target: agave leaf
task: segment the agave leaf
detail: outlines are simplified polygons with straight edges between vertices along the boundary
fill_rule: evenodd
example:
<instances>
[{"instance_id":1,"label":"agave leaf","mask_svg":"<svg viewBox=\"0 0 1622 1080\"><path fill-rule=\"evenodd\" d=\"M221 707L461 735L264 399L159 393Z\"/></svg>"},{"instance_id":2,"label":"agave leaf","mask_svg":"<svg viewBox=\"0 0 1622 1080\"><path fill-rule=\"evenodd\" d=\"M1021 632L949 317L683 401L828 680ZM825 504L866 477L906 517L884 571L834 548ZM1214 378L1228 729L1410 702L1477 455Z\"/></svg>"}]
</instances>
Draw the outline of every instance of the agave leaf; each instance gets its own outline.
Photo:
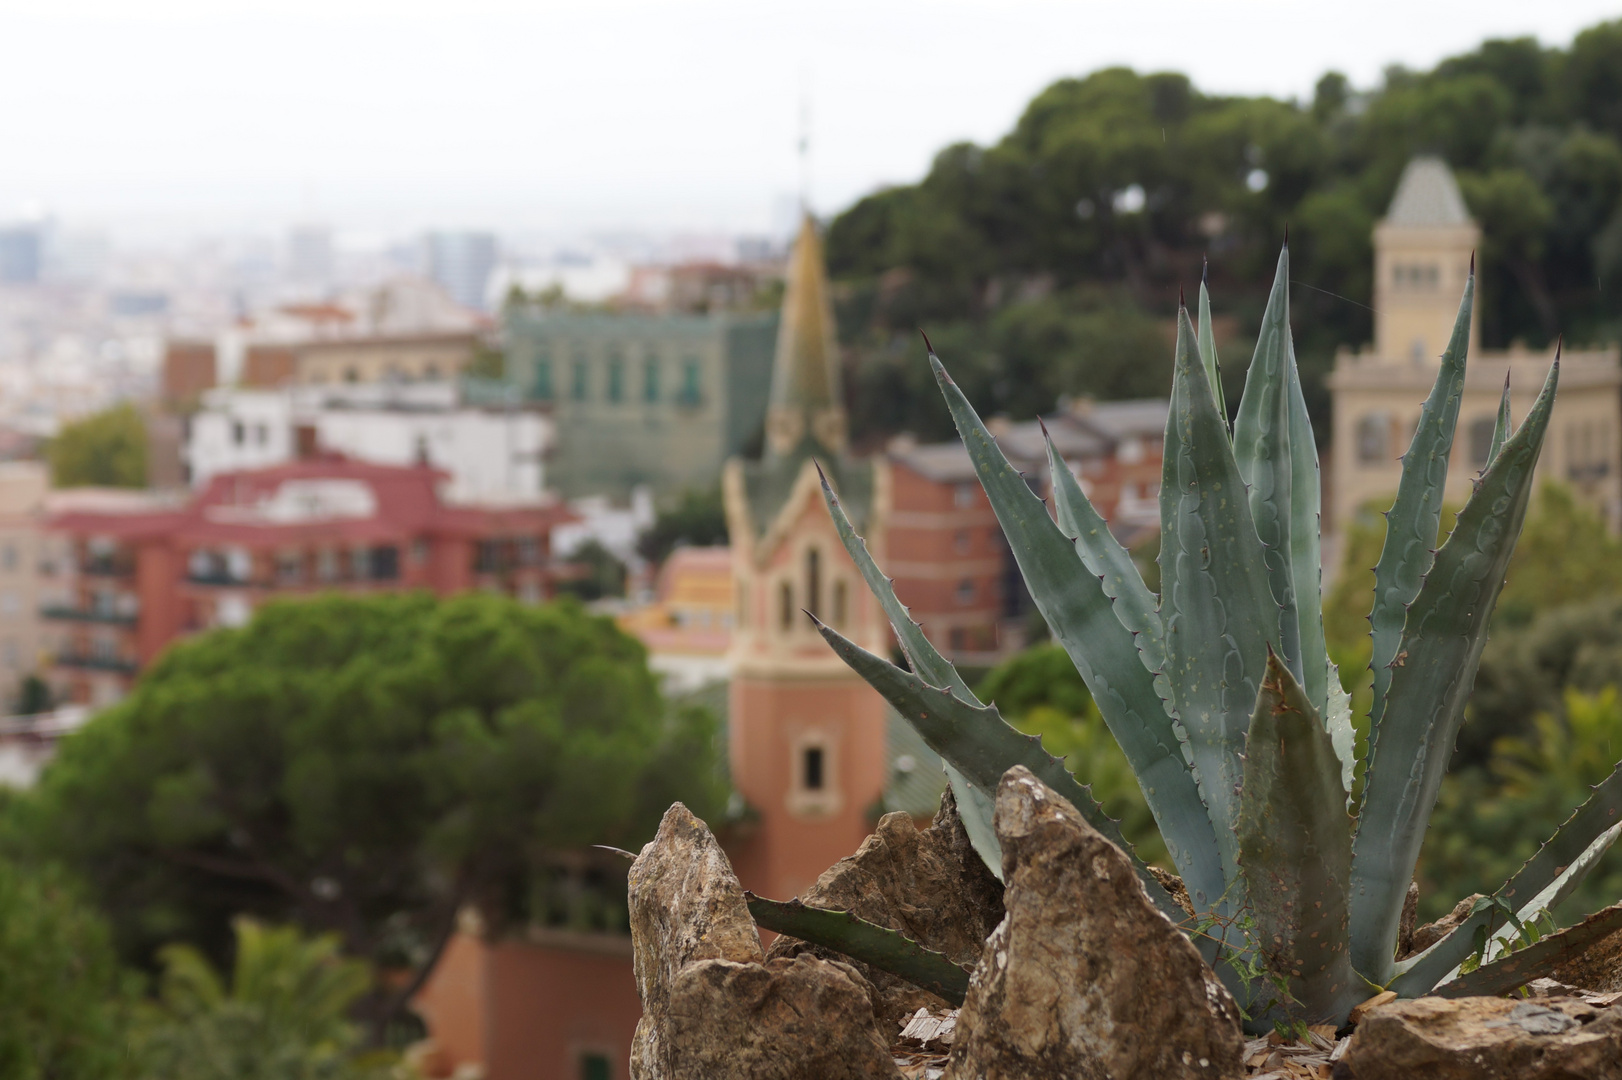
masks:
<instances>
[{"instance_id":1,"label":"agave leaf","mask_svg":"<svg viewBox=\"0 0 1622 1080\"><path fill-rule=\"evenodd\" d=\"M1507 922L1492 935L1487 960L1495 959L1506 952L1508 944L1514 940L1520 928L1550 912L1577 889L1622 833L1622 822L1602 833L1556 880L1516 911L1516 918Z\"/></svg>"},{"instance_id":2,"label":"agave leaf","mask_svg":"<svg viewBox=\"0 0 1622 1080\"><path fill-rule=\"evenodd\" d=\"M1185 308L1180 310L1172 401L1168 415L1161 492L1161 614L1166 638L1167 670L1175 712L1186 732L1234 903L1243 905L1242 882L1237 869L1238 843L1233 831L1237 807L1238 763L1265 671L1266 650L1277 631L1277 610L1243 484L1222 418L1215 411L1204 369L1192 349L1194 334Z\"/></svg>"},{"instance_id":3,"label":"agave leaf","mask_svg":"<svg viewBox=\"0 0 1622 1080\"><path fill-rule=\"evenodd\" d=\"M1504 581L1506 568L1522 526L1558 380L1558 357L1528 417L1478 483L1409 609L1399 648L1392 661L1387 713L1371 746L1363 809L1354 847L1352 902L1353 964L1380 986L1391 982L1400 913L1425 831L1474 681L1491 613Z\"/></svg>"},{"instance_id":4,"label":"agave leaf","mask_svg":"<svg viewBox=\"0 0 1622 1080\"><path fill-rule=\"evenodd\" d=\"M1504 994L1558 967L1561 963L1578 955L1590 945L1622 928L1622 903L1600 910L1580 923L1545 937L1533 944L1488 963L1437 988L1435 994L1452 998Z\"/></svg>"},{"instance_id":5,"label":"agave leaf","mask_svg":"<svg viewBox=\"0 0 1622 1080\"><path fill-rule=\"evenodd\" d=\"M1214 337L1205 269L1202 265L1202 277L1198 293L1198 346L1217 411L1223 418L1226 429L1227 407L1220 377L1220 367Z\"/></svg>"},{"instance_id":6,"label":"agave leaf","mask_svg":"<svg viewBox=\"0 0 1622 1080\"><path fill-rule=\"evenodd\" d=\"M936 650L894 592L893 582L881 572L862 538L856 532L819 464L818 471L825 502L840 540L890 622L912 669L930 685L948 688L964 701L977 705L981 704L953 665ZM948 762L945 769L969 840L989 870L1001 881L1003 872L1001 851L993 825L995 783L985 790L978 790Z\"/></svg>"},{"instance_id":7,"label":"agave leaf","mask_svg":"<svg viewBox=\"0 0 1622 1080\"><path fill-rule=\"evenodd\" d=\"M1367 985L1352 970L1349 952L1347 894L1350 877L1352 821L1341 781L1341 766L1332 741L1301 686L1270 648L1266 676L1257 700L1246 744L1238 823L1240 851L1260 948L1272 972L1287 977L1294 1002L1287 1012L1310 1023L1337 1022L1368 994Z\"/></svg>"},{"instance_id":8,"label":"agave leaf","mask_svg":"<svg viewBox=\"0 0 1622 1080\"><path fill-rule=\"evenodd\" d=\"M1497 456L1504 442L1512 432L1512 424L1510 412L1511 401L1510 390L1510 374L1506 372L1505 383L1491 441L1487 460L1489 465Z\"/></svg>"},{"instance_id":9,"label":"agave leaf","mask_svg":"<svg viewBox=\"0 0 1622 1080\"><path fill-rule=\"evenodd\" d=\"M1522 920L1535 916L1539 907L1553 907L1580 884L1597 859L1616 838L1615 828L1622 822L1622 763L1594 789L1590 796L1523 867L1493 895L1515 905ZM1489 909L1472 915L1424 952L1397 964L1398 977L1388 985L1406 996L1417 996L1437 985L1474 950L1476 931L1494 917Z\"/></svg>"},{"instance_id":10,"label":"agave leaf","mask_svg":"<svg viewBox=\"0 0 1622 1080\"><path fill-rule=\"evenodd\" d=\"M1164 642L1157 597L1147 588L1128 551L1117 541L1060 456L1044 428L1058 526L1066 536L1075 536L1074 545L1088 572L1097 577L1119 620L1133 635L1143 665L1153 674L1162 674L1165 664ZM1159 692L1163 701L1169 700L1169 686Z\"/></svg>"},{"instance_id":11,"label":"agave leaf","mask_svg":"<svg viewBox=\"0 0 1622 1080\"><path fill-rule=\"evenodd\" d=\"M963 1003L972 971L925 947L897 932L861 919L851 912L809 907L797 899L786 902L774 901L745 891L747 905L758 926L833 950L903 979L960 1007Z\"/></svg>"},{"instance_id":12,"label":"agave leaf","mask_svg":"<svg viewBox=\"0 0 1622 1080\"><path fill-rule=\"evenodd\" d=\"M1473 270L1466 284L1449 344L1443 355L1435 383L1422 409L1420 420L1403 461L1395 502L1387 516L1387 535L1375 571L1375 596L1370 616L1374 683L1371 713L1370 746L1375 740L1386 708L1394 661L1403 631L1405 617L1433 560L1433 546L1438 530L1451 451L1463 389L1475 281Z\"/></svg>"},{"instance_id":13,"label":"agave leaf","mask_svg":"<svg viewBox=\"0 0 1622 1080\"><path fill-rule=\"evenodd\" d=\"M1175 922L1185 921L1186 915L1154 877L1123 836L1117 822L1107 816L1087 788L1041 746L1040 737L1024 735L1004 722L995 708L968 704L948 690L929 686L916 676L856 645L819 621L816 628L839 656L893 705L912 725L933 751L955 766L975 788L994 792L1004 772L1015 765L1023 765L1076 808L1094 828L1128 854L1153 902Z\"/></svg>"},{"instance_id":14,"label":"agave leaf","mask_svg":"<svg viewBox=\"0 0 1622 1080\"><path fill-rule=\"evenodd\" d=\"M1138 644L1114 608L1104 585L1079 555L1075 543L1053 520L1044 501L1034 494L1006 457L933 353L931 362L951 413L1034 601L1090 690L1108 728L1126 756L1175 863L1198 910L1214 905L1227 889L1221 863L1210 856L1218 843L1183 752L1185 739L1169 715L1150 671L1139 659Z\"/></svg>"},{"instance_id":15,"label":"agave leaf","mask_svg":"<svg viewBox=\"0 0 1622 1080\"><path fill-rule=\"evenodd\" d=\"M1305 454L1312 454L1312 485L1315 489L1315 449L1294 447L1290 403L1290 370L1293 366L1293 350L1290 338L1288 282L1289 278L1288 247L1281 252L1233 430L1233 454L1247 488L1252 519L1262 546L1271 592L1278 605L1276 631L1269 635L1298 683L1305 681L1292 537L1294 531L1308 525L1316 536L1317 521L1298 522L1292 509L1295 471L1309 469ZM1322 711L1322 665L1316 665L1318 711Z\"/></svg>"}]
</instances>

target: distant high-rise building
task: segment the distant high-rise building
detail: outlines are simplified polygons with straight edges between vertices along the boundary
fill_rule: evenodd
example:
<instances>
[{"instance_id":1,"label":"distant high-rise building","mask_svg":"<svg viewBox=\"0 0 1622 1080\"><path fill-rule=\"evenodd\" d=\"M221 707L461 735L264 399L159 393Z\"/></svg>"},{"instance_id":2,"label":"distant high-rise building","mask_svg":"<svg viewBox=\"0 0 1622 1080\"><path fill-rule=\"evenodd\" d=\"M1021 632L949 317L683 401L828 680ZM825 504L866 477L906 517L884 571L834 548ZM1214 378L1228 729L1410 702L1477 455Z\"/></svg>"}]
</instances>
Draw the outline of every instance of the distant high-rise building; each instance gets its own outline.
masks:
<instances>
[{"instance_id":1,"label":"distant high-rise building","mask_svg":"<svg viewBox=\"0 0 1622 1080\"><path fill-rule=\"evenodd\" d=\"M297 284L320 287L330 284L333 277L333 259L331 231L323 225L301 224L290 229L287 239L287 272L289 279Z\"/></svg>"},{"instance_id":2,"label":"distant high-rise building","mask_svg":"<svg viewBox=\"0 0 1622 1080\"><path fill-rule=\"evenodd\" d=\"M40 281L43 257L44 232L37 224L21 224L0 228L0 282L12 284L31 284Z\"/></svg>"},{"instance_id":3,"label":"distant high-rise building","mask_svg":"<svg viewBox=\"0 0 1622 1080\"><path fill-rule=\"evenodd\" d=\"M470 308L481 309L486 307L486 289L497 262L497 241L492 233L474 231L447 231L429 233L425 243L428 274L460 303Z\"/></svg>"}]
</instances>

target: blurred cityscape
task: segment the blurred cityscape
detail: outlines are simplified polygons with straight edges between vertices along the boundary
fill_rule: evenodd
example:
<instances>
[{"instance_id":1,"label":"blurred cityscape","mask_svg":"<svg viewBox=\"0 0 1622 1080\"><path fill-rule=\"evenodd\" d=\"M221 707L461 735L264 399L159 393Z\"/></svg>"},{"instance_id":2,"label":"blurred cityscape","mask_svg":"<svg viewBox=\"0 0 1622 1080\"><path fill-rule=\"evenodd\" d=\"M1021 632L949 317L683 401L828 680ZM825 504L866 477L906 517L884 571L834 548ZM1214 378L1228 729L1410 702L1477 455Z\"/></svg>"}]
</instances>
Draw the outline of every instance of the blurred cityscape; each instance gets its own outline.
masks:
<instances>
[{"instance_id":1,"label":"blurred cityscape","mask_svg":"<svg viewBox=\"0 0 1622 1080\"><path fill-rule=\"evenodd\" d=\"M144 241L34 208L0 224L0 778L15 793L0 858L69 874L86 908L112 928L95 948L161 986L177 941L221 969L259 932L238 915L331 935L368 972L333 1022L355 1049L385 1047L425 1076L623 1078L638 1015L618 847L637 848L675 798L708 815L745 887L779 899L801 894L890 814L927 824L946 786L939 757L827 647L807 613L875 653L896 654L896 639L828 515L824 477L927 636L1024 728L1108 773L1089 692L1054 649L926 362L920 326L1035 496L1051 501L1054 468L1067 468L1153 586L1178 296L1208 292L1226 408L1236 410L1274 272L1292 293L1297 356L1322 474L1327 634L1355 700L1368 662L1360 604L1389 497L1467 286L1478 289L1447 496L1461 505L1490 456L1503 387L1518 421L1562 348L1561 398L1538 469L1544 488L1481 681L1480 736L1466 735L1444 809L1465 820L1467 783L1506 799L1501 739L1534 740L1540 715L1622 725L1622 110L1622 21L1558 47L1504 40L1362 90L1331 72L1305 101L1206 95L1181 75L1112 68L1055 82L995 144L944 146L919 182L881 189L819 219L802 197L759 234L432 229L386 237L311 218L260 231ZM1510 858L1525 838L1507 809L1496 834L1425 864L1425 905L1479 888L1485 850ZM1549 765L1538 812L1562 812L1590 775ZM1526 658L1557 639L1568 662L1558 678ZM1132 829L1138 795L1100 786ZM1581 665L1568 627L1596 627ZM1593 888L1622 887L1614 860Z\"/></svg>"}]
</instances>

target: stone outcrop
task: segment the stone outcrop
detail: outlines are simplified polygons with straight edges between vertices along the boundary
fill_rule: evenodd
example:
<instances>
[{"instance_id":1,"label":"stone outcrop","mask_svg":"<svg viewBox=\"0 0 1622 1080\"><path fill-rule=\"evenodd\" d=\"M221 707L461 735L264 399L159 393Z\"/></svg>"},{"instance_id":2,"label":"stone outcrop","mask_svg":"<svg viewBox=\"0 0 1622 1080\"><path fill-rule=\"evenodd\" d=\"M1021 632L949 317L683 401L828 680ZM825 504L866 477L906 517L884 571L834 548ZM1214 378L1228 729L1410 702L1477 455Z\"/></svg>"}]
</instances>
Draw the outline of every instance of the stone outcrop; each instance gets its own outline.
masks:
<instances>
[{"instance_id":1,"label":"stone outcrop","mask_svg":"<svg viewBox=\"0 0 1622 1080\"><path fill-rule=\"evenodd\" d=\"M1586 947L1580 954L1559 964L1552 972L1553 977L1561 982L1590 991L1602 993L1622 992L1622 929L1599 939Z\"/></svg>"},{"instance_id":2,"label":"stone outcrop","mask_svg":"<svg viewBox=\"0 0 1622 1080\"><path fill-rule=\"evenodd\" d=\"M873 1019L871 986L851 966L810 956L765 962L756 928L735 875L709 828L678 802L666 812L655 839L646 845L630 871L629 894L636 981L644 1008L632 1044L631 1075L638 1080L890 1080L900 1075Z\"/></svg>"},{"instance_id":3,"label":"stone outcrop","mask_svg":"<svg viewBox=\"0 0 1622 1080\"><path fill-rule=\"evenodd\" d=\"M1356 1030L1343 1061L1354 1080L1528 1080L1622 1080L1622 1008L1601 1008L1574 998L1523 999L1486 997L1450 999L1431 997L1392 1003L1372 1010Z\"/></svg>"},{"instance_id":4,"label":"stone outcrop","mask_svg":"<svg viewBox=\"0 0 1622 1080\"><path fill-rule=\"evenodd\" d=\"M1001 886L971 847L949 788L934 820L927 829L918 830L910 816L899 812L885 815L855 854L840 860L800 897L808 906L851 911L864 920L895 930L967 967L977 964L987 936L1002 918ZM875 1010L884 1031L891 1031L920 1008L937 1009L947 1005L940 998L895 976L854 961L834 951L782 936L769 949L768 958L811 955L852 965L875 989Z\"/></svg>"},{"instance_id":5,"label":"stone outcrop","mask_svg":"<svg viewBox=\"0 0 1622 1080\"><path fill-rule=\"evenodd\" d=\"M947 1076L959 1080L1016 1080L1040 1076L1135 1080L1239 1078L1243 1043L1236 1005L1190 942L1151 904L1126 856L1026 769L1015 767L1004 776L997 792L995 826L1003 848L1006 916L989 938L959 1017Z\"/></svg>"}]
</instances>

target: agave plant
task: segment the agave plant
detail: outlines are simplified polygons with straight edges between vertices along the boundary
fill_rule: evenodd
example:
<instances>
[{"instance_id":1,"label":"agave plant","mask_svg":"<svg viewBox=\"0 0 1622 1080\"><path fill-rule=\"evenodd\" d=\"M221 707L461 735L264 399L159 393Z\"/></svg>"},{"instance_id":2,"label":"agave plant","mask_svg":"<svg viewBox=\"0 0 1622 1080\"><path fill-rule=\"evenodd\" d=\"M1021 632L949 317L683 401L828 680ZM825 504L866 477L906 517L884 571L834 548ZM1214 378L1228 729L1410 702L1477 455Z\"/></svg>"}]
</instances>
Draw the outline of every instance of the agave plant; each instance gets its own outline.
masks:
<instances>
[{"instance_id":1,"label":"agave plant","mask_svg":"<svg viewBox=\"0 0 1622 1080\"><path fill-rule=\"evenodd\" d=\"M1473 267L1438 375L1402 465L1371 611L1374 693L1366 755L1358 761L1349 699L1326 652L1321 611L1319 467L1288 328L1288 246L1282 252L1236 420L1227 424L1205 286L1199 290L1198 329L1180 304L1161 490L1161 593L1155 596L1048 441L1054 514L1009 462L931 349L929 360L1032 597L1080 673L1132 768L1189 896L1191 915L1139 858L1078 777L982 702L912 621L824 480L826 501L846 548L885 611L910 663L907 671L818 625L838 654L891 702L943 759L968 834L993 874L1003 870L991 819L991 796L1006 769L1025 764L1132 858L1150 901L1187 932L1236 997L1252 1029L1297 1022L1344 1024L1352 1007L1387 988L1402 995L1505 993L1622 923L1622 904L1541 941L1521 931L1571 892L1622 830L1622 764L1519 872L1445 936L1417 955L1398 958L1399 927L1421 844L1476 674L1488 623L1524 518L1557 387L1559 354L1522 425L1511 431L1507 383L1488 461L1445 543L1433 551L1462 391L1474 288ZM966 985L942 956L843 914L753 899L756 920L937 988Z\"/></svg>"}]
</instances>

